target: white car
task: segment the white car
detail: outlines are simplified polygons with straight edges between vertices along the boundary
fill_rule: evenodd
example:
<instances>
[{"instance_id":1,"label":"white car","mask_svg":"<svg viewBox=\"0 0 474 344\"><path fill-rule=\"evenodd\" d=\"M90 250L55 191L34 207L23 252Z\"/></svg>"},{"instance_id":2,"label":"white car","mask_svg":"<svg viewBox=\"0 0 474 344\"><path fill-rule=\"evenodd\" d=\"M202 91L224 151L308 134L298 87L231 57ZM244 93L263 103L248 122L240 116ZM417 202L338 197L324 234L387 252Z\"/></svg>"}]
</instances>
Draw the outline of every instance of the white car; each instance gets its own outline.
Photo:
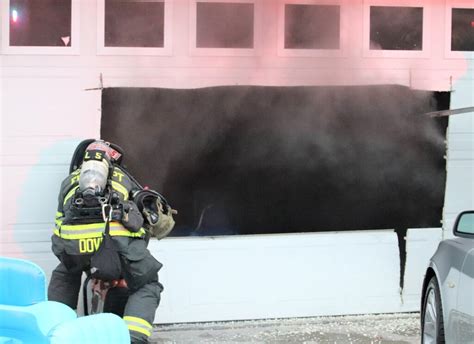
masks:
<instances>
[{"instance_id":1,"label":"white car","mask_svg":"<svg viewBox=\"0 0 474 344\"><path fill-rule=\"evenodd\" d=\"M421 309L421 327L422 343L426 344L433 343L439 344L444 343L474 343L474 211L464 211L457 218L453 230L455 238L444 240L440 243L427 268L422 290Z\"/></svg>"}]
</instances>

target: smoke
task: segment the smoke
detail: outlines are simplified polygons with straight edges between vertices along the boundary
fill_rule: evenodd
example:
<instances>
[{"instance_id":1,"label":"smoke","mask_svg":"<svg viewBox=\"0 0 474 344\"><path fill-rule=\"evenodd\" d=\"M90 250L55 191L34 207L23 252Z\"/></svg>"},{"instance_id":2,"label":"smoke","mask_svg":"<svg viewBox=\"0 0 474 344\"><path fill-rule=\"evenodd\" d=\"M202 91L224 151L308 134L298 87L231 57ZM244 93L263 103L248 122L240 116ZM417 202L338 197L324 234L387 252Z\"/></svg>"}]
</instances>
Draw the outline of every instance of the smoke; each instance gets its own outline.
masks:
<instances>
[{"instance_id":1,"label":"smoke","mask_svg":"<svg viewBox=\"0 0 474 344\"><path fill-rule=\"evenodd\" d=\"M144 183L163 192L180 212L177 226L186 234L199 226L199 234L278 232L439 226L444 198L445 173L444 146L446 123L420 115L447 105L437 104L433 92L414 91L400 86L346 87L242 87L220 87L186 90L156 89L104 89L103 95L102 137L123 146L126 152L126 161L131 171Z\"/></svg>"}]
</instances>

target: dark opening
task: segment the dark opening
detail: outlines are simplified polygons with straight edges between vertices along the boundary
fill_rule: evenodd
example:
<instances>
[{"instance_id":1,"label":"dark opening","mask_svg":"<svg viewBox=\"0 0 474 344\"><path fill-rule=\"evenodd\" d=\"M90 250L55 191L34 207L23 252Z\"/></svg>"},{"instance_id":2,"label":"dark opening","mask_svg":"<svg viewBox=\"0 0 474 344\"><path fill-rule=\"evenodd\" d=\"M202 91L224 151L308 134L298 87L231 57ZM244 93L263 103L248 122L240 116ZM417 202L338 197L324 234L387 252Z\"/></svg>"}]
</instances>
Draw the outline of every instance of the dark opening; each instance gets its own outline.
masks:
<instances>
[{"instance_id":1,"label":"dark opening","mask_svg":"<svg viewBox=\"0 0 474 344\"><path fill-rule=\"evenodd\" d=\"M328 5L315 5L285 4L285 49L339 49L340 24L340 7Z\"/></svg>"},{"instance_id":2,"label":"dark opening","mask_svg":"<svg viewBox=\"0 0 474 344\"><path fill-rule=\"evenodd\" d=\"M105 0L105 46L110 47L164 47L164 2L133 0Z\"/></svg>"},{"instance_id":3,"label":"dark opening","mask_svg":"<svg viewBox=\"0 0 474 344\"><path fill-rule=\"evenodd\" d=\"M451 48L452 51L474 51L474 8L469 9L461 8L452 8L452 25Z\"/></svg>"},{"instance_id":4,"label":"dark opening","mask_svg":"<svg viewBox=\"0 0 474 344\"><path fill-rule=\"evenodd\" d=\"M197 2L196 25L196 45L200 48L253 48L254 40L254 5L250 3L228 3L206 2Z\"/></svg>"},{"instance_id":5,"label":"dark opening","mask_svg":"<svg viewBox=\"0 0 474 344\"><path fill-rule=\"evenodd\" d=\"M319 87L284 87L230 86L198 89L108 88L103 90L101 136L118 144L126 150L125 160L131 172L143 183L164 193L179 213L173 235L205 235L283 233L323 231L439 227L443 209L446 173L445 144L447 118L433 119L421 114L449 108L449 93L437 93L412 90L399 86Z\"/></svg>"},{"instance_id":6,"label":"dark opening","mask_svg":"<svg viewBox=\"0 0 474 344\"><path fill-rule=\"evenodd\" d=\"M10 0L10 12L9 16L10 20L10 46L71 46L71 0Z\"/></svg>"},{"instance_id":7,"label":"dark opening","mask_svg":"<svg viewBox=\"0 0 474 344\"><path fill-rule=\"evenodd\" d=\"M423 8L419 7L403 7L381 6L370 6L370 49L375 50L422 50L423 26Z\"/></svg>"}]
</instances>

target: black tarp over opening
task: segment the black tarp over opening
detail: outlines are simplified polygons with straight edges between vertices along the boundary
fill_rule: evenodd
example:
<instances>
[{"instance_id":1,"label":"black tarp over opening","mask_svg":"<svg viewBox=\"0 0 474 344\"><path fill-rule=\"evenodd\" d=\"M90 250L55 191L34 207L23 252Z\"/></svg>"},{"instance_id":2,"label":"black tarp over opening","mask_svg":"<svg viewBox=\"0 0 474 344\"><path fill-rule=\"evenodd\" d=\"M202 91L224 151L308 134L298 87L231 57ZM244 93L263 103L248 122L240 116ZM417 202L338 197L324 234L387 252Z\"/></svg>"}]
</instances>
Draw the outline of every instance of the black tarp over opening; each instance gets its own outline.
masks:
<instances>
[{"instance_id":1,"label":"black tarp over opening","mask_svg":"<svg viewBox=\"0 0 474 344\"><path fill-rule=\"evenodd\" d=\"M445 144L447 119L433 119L421 114L449 108L449 93L418 91L398 86L301 87L227 86L195 89L128 88L105 88L102 94L101 138L116 143L125 149L125 164L141 183L161 191L179 212L174 235L200 235L278 233L347 230L440 227L446 180Z\"/></svg>"}]
</instances>

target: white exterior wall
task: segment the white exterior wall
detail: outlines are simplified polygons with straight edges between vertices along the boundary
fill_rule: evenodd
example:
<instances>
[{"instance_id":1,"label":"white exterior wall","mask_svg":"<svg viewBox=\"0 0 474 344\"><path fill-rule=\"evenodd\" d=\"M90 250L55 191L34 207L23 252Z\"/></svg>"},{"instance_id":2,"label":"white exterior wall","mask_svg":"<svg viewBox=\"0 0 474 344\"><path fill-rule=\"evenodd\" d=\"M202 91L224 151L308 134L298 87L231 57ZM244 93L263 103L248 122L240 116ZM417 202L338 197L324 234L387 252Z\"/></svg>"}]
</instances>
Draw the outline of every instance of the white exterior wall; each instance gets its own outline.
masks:
<instances>
[{"instance_id":1,"label":"white exterior wall","mask_svg":"<svg viewBox=\"0 0 474 344\"><path fill-rule=\"evenodd\" d=\"M149 87L192 88L219 85L340 85L399 84L427 90L453 90L451 108L474 105L474 61L471 55L447 53L445 46L447 11L451 1L399 1L426 7L425 32L428 44L421 53L390 54L366 50L367 9L370 4L394 4L387 0L332 1L343 5L342 24L347 36L343 37L341 51L332 56L317 53L312 56L291 56L280 48L281 1L256 0L256 50L248 56L223 56L223 51L195 49L191 46L192 0L166 1L171 7L169 26L171 44L163 55L100 55L105 50L97 46L98 13L96 0L76 1L79 44L70 55L53 55L43 52L13 51L6 46L5 25L2 29L1 81L0 88L1 122L0 255L28 258L41 265L49 275L57 262L50 250L50 238L60 181L66 176L71 155L76 144L84 138L100 136L100 91L88 91L84 89L99 87L99 75L103 75L104 87ZM169 238L150 244L150 250L165 265L159 276L166 289L155 321L160 322L177 322L406 311L418 310L421 283L427 262L443 235L441 229L412 229L408 233L406 278L403 298L399 294L399 264L397 238L391 230L340 233L323 233L203 238ZM451 117L449 127L448 176L444 214L444 232L449 235L455 215L463 209L473 209L474 131L474 115L467 114ZM2 22L7 22L6 0L0 0L2 4ZM456 1L467 7L472 7L471 1Z\"/></svg>"}]
</instances>

